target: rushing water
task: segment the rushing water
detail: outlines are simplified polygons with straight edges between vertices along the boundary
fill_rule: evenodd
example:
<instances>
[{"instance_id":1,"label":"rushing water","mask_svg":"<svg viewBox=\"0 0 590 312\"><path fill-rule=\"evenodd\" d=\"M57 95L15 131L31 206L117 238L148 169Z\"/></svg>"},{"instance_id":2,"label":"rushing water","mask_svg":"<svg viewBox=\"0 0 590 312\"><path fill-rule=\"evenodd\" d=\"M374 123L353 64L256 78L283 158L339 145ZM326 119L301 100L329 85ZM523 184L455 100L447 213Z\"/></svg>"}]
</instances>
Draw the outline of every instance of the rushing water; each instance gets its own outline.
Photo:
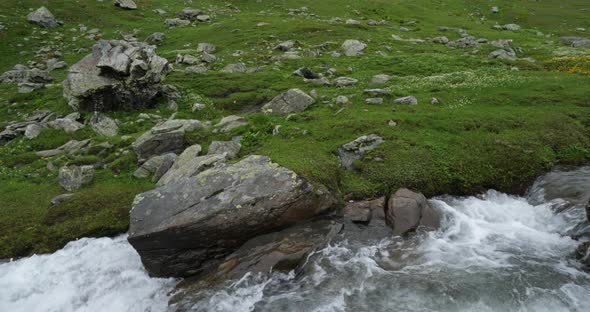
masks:
<instances>
[{"instance_id":1,"label":"rushing water","mask_svg":"<svg viewBox=\"0 0 590 312\"><path fill-rule=\"evenodd\" d=\"M571 255L580 242L570 237L579 237L584 240L590 231L583 206L590 196L590 166L570 172L552 173L538 180L527 198L512 196L492 191L476 197L458 198L440 198L430 201L444 214L442 228L437 232L422 233L411 239L385 238L368 243L350 240L333 243L309 256L301 272L287 274L249 275L222 288L206 290L182 305L194 311L504 311L588 311L590 307L590 275L580 270L580 265ZM86 239L74 242L52 255L38 256L0 265L0 311L165 311L169 293L174 286L174 280L148 278L132 248L121 237L114 239Z\"/></svg>"}]
</instances>

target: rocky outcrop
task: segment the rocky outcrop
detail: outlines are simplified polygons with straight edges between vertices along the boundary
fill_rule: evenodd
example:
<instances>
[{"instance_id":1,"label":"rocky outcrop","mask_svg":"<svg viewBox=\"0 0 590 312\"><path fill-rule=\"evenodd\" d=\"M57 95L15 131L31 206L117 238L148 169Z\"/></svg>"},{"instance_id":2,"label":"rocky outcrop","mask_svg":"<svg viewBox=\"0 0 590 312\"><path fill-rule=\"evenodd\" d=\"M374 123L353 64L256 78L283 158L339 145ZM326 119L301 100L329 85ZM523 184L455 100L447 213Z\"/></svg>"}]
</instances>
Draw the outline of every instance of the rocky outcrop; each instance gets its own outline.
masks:
<instances>
[{"instance_id":1,"label":"rocky outcrop","mask_svg":"<svg viewBox=\"0 0 590 312\"><path fill-rule=\"evenodd\" d=\"M58 179L60 185L66 190L70 192L80 189L83 186L88 184L92 181L94 174L94 170L93 166L88 165L82 166L76 166L65 166L61 168L60 167Z\"/></svg>"},{"instance_id":2,"label":"rocky outcrop","mask_svg":"<svg viewBox=\"0 0 590 312\"><path fill-rule=\"evenodd\" d=\"M302 112L308 107L316 101L313 98L301 90L299 89L291 89L273 98L270 102L266 104L262 107L262 111L269 114L280 115L285 115L291 113Z\"/></svg>"},{"instance_id":3,"label":"rocky outcrop","mask_svg":"<svg viewBox=\"0 0 590 312\"><path fill-rule=\"evenodd\" d=\"M346 144L339 148L339 158L341 163L346 170L354 170L353 162L356 160L362 160L367 152L374 149L378 146L384 142L382 138L374 134L369 134L371 135L362 136Z\"/></svg>"},{"instance_id":4,"label":"rocky outcrop","mask_svg":"<svg viewBox=\"0 0 590 312\"><path fill-rule=\"evenodd\" d=\"M179 153L184 149L185 143L184 136L185 132L207 127L206 125L197 120L187 120L179 119L177 120L169 120L152 128L152 129L146 132L134 141L132 145L134 151L140 160L146 160L155 155L159 155L170 152Z\"/></svg>"},{"instance_id":5,"label":"rocky outcrop","mask_svg":"<svg viewBox=\"0 0 590 312\"><path fill-rule=\"evenodd\" d=\"M386 215L386 219L388 224L393 230L394 235L404 235L417 229L422 226L428 229L437 229L440 225L440 217L438 212L430 206L427 200L422 194L413 192L407 189L403 188L396 191L389 199Z\"/></svg>"},{"instance_id":6,"label":"rocky outcrop","mask_svg":"<svg viewBox=\"0 0 590 312\"><path fill-rule=\"evenodd\" d=\"M85 57L68 70L68 76L64 83L64 96L72 108L82 111L103 111L126 110L137 110L153 106L158 95L161 90L161 83L165 77L171 70L171 66L166 59L156 55L154 46L139 42L130 42L118 40L102 40L93 46L93 53Z\"/></svg>"},{"instance_id":7,"label":"rocky outcrop","mask_svg":"<svg viewBox=\"0 0 590 312\"><path fill-rule=\"evenodd\" d=\"M138 252L147 270L154 276L185 276L201 274L215 268L223 258L230 254L251 238L282 229L327 211L335 205L335 199L324 190L314 188L305 180L289 170L271 162L269 158L262 156L250 156L236 164L222 164L199 174L136 196L131 213L131 220L128 240Z\"/></svg>"},{"instance_id":8,"label":"rocky outcrop","mask_svg":"<svg viewBox=\"0 0 590 312\"><path fill-rule=\"evenodd\" d=\"M33 24L46 28L50 29L58 27L59 25L54 16L46 7L41 7L33 12L27 15L27 21Z\"/></svg>"}]
</instances>

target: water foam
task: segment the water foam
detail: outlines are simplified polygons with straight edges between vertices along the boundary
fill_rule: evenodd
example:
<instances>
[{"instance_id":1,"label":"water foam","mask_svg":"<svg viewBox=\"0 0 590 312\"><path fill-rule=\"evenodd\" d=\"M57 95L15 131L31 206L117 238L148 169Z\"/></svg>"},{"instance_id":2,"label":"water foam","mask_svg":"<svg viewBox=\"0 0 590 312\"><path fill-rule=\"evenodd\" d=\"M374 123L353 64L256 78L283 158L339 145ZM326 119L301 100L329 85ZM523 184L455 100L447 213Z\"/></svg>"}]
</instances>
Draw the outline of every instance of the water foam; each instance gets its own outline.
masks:
<instances>
[{"instance_id":1,"label":"water foam","mask_svg":"<svg viewBox=\"0 0 590 312\"><path fill-rule=\"evenodd\" d=\"M125 236L114 238L102 238L96 239L86 238L71 242L61 250L49 255L38 255L0 265L0 310L15 312L67 312L71 311L90 312L96 311L157 312L167 310L168 293L172 290L176 283L173 279L160 279L150 278L144 270L138 255L128 243Z\"/></svg>"}]
</instances>

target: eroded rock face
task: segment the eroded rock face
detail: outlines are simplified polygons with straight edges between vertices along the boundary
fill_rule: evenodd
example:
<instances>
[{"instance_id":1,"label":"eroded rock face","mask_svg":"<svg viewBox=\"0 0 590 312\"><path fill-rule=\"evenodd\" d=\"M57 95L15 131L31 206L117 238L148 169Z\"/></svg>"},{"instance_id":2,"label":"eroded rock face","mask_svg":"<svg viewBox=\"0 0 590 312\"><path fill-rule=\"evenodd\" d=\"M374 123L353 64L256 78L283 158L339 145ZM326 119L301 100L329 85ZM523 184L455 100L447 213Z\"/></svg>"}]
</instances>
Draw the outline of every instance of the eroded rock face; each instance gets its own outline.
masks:
<instances>
[{"instance_id":1,"label":"eroded rock face","mask_svg":"<svg viewBox=\"0 0 590 312\"><path fill-rule=\"evenodd\" d=\"M440 225L440 218L439 213L430 206L427 200L422 194L413 192L407 189L403 188L396 191L389 200L386 215L386 219L388 224L393 230L394 235L403 235L416 230L419 226L423 226L428 229L437 229Z\"/></svg>"},{"instance_id":2,"label":"eroded rock face","mask_svg":"<svg viewBox=\"0 0 590 312\"><path fill-rule=\"evenodd\" d=\"M223 258L237 249L248 240L256 236L279 230L327 211L337 203L332 195L323 190L314 188L308 182L291 171L271 162L269 158L262 156L250 156L238 163L220 165L185 179L136 196L131 213L131 222L128 239L140 255L147 270L154 276L187 276L205 273L216 267Z\"/></svg>"},{"instance_id":3,"label":"eroded rock face","mask_svg":"<svg viewBox=\"0 0 590 312\"><path fill-rule=\"evenodd\" d=\"M299 89L291 89L273 98L270 102L266 104L262 107L262 111L270 114L281 115L285 115L290 113L301 112L315 102L313 98L301 90Z\"/></svg>"},{"instance_id":4,"label":"eroded rock face","mask_svg":"<svg viewBox=\"0 0 590 312\"><path fill-rule=\"evenodd\" d=\"M153 106L156 98L161 90L161 82L172 68L168 61L155 53L155 47L142 42L130 42L119 40L101 40L93 46L93 53L85 57L68 70L68 77L64 82L64 96L72 108L82 111L99 111L136 110Z\"/></svg>"},{"instance_id":5,"label":"eroded rock face","mask_svg":"<svg viewBox=\"0 0 590 312\"><path fill-rule=\"evenodd\" d=\"M41 7L33 12L27 15L27 21L42 27L50 29L58 27L59 23L55 19L54 15L45 7Z\"/></svg>"},{"instance_id":6,"label":"eroded rock face","mask_svg":"<svg viewBox=\"0 0 590 312\"><path fill-rule=\"evenodd\" d=\"M353 162L356 160L362 160L367 152L375 148L384 142L382 138L374 134L369 134L371 135L362 136L358 138L353 141L346 144L339 148L339 156L341 163L346 170L354 170Z\"/></svg>"}]
</instances>

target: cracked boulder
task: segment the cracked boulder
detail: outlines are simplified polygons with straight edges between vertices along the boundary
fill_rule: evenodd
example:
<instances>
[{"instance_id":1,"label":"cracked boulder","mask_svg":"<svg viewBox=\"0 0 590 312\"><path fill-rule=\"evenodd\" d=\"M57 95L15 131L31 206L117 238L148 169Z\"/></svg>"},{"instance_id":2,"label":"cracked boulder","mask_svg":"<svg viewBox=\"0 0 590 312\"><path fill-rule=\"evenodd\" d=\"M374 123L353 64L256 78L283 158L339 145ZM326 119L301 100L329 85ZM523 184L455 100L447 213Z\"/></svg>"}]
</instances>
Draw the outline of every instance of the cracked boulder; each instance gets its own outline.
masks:
<instances>
[{"instance_id":1,"label":"cracked boulder","mask_svg":"<svg viewBox=\"0 0 590 312\"><path fill-rule=\"evenodd\" d=\"M437 229L440 225L440 215L435 209L430 206L426 198L422 194L413 192L407 189L403 188L396 191L389 199L386 215L387 224L393 229L393 235L404 235L417 230L419 226L431 230Z\"/></svg>"},{"instance_id":2,"label":"cracked boulder","mask_svg":"<svg viewBox=\"0 0 590 312\"><path fill-rule=\"evenodd\" d=\"M71 67L68 71L68 76L64 83L64 96L70 106L78 111L97 111L138 110L154 106L157 97L161 90L161 83L172 68L168 61L155 53L155 47L141 42L131 42L120 40L101 40L93 46L93 52Z\"/></svg>"},{"instance_id":3,"label":"cracked boulder","mask_svg":"<svg viewBox=\"0 0 590 312\"><path fill-rule=\"evenodd\" d=\"M344 145L339 148L339 158L341 163L346 170L354 170L354 161L358 160L362 160L367 152L374 149L378 146L384 142L384 141L381 137L374 134L369 134L371 135L362 136Z\"/></svg>"},{"instance_id":4,"label":"cracked boulder","mask_svg":"<svg viewBox=\"0 0 590 312\"><path fill-rule=\"evenodd\" d=\"M138 252L147 270L154 276L181 276L202 275L215 269L226 257L252 238L283 229L328 211L336 204L335 198L325 190L316 188L293 172L274 163L268 157L252 155L234 164L222 164L175 183L171 183L136 196L132 208L128 240Z\"/></svg>"},{"instance_id":5,"label":"cracked boulder","mask_svg":"<svg viewBox=\"0 0 590 312\"><path fill-rule=\"evenodd\" d=\"M266 104L262 107L262 111L269 114L280 115L285 115L291 113L302 112L308 107L316 101L313 98L301 90L299 89L291 89L273 98L270 102Z\"/></svg>"}]
</instances>

